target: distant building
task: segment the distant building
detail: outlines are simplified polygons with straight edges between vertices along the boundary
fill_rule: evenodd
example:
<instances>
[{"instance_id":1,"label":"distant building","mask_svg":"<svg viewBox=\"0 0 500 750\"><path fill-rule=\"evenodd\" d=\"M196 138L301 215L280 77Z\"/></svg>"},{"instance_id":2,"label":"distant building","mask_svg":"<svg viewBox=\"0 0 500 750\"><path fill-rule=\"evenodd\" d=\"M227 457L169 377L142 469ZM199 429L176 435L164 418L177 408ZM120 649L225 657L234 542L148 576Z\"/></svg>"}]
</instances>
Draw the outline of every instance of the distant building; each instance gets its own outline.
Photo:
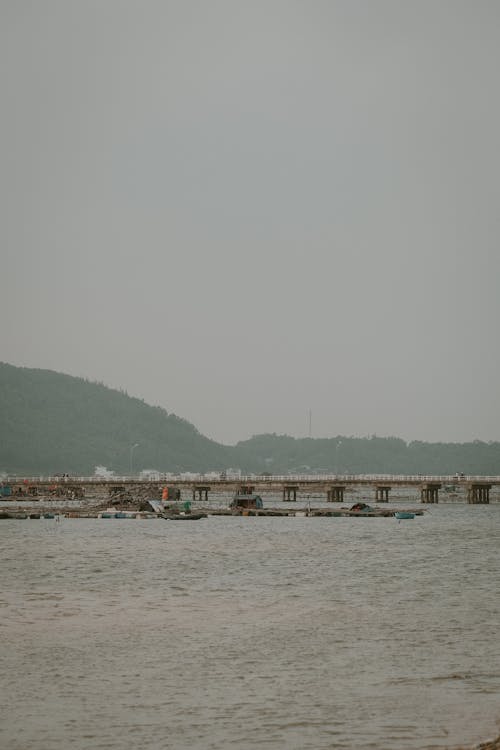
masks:
<instances>
[{"instance_id":1,"label":"distant building","mask_svg":"<svg viewBox=\"0 0 500 750\"><path fill-rule=\"evenodd\" d=\"M242 476L240 475L242 474L241 469L229 468L225 470L225 472L226 478L231 479L238 479Z\"/></svg>"},{"instance_id":2,"label":"distant building","mask_svg":"<svg viewBox=\"0 0 500 750\"><path fill-rule=\"evenodd\" d=\"M142 479L153 481L161 481L162 475L158 470L150 469L143 469L138 476Z\"/></svg>"},{"instance_id":3,"label":"distant building","mask_svg":"<svg viewBox=\"0 0 500 750\"><path fill-rule=\"evenodd\" d=\"M96 466L94 472L94 476L101 478L111 478L115 475L114 471L106 469L108 468L104 466Z\"/></svg>"}]
</instances>

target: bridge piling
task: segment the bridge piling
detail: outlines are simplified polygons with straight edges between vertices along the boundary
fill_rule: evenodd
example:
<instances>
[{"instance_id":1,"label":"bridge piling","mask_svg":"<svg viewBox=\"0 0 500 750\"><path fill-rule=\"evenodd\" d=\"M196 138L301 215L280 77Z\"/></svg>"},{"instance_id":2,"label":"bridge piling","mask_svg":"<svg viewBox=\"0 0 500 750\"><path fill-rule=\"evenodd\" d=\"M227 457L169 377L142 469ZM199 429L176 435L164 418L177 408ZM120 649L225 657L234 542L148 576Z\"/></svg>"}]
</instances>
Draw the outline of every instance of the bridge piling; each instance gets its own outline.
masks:
<instances>
[{"instance_id":1,"label":"bridge piling","mask_svg":"<svg viewBox=\"0 0 500 750\"><path fill-rule=\"evenodd\" d=\"M491 484L475 483L471 483L467 489L467 500L468 504L489 504L489 492L491 488Z\"/></svg>"},{"instance_id":2,"label":"bridge piling","mask_svg":"<svg viewBox=\"0 0 500 750\"><path fill-rule=\"evenodd\" d=\"M392 487L388 486L382 486L380 485L375 487L375 502L389 502L389 493Z\"/></svg>"},{"instance_id":3,"label":"bridge piling","mask_svg":"<svg viewBox=\"0 0 500 750\"><path fill-rule=\"evenodd\" d=\"M248 484L239 484L238 494L250 495L254 494L254 489L255 489L254 485Z\"/></svg>"},{"instance_id":4,"label":"bridge piling","mask_svg":"<svg viewBox=\"0 0 500 750\"><path fill-rule=\"evenodd\" d=\"M339 485L335 485L331 486L329 490L327 490L327 502L344 502L344 492L347 487Z\"/></svg>"},{"instance_id":5,"label":"bridge piling","mask_svg":"<svg viewBox=\"0 0 500 750\"><path fill-rule=\"evenodd\" d=\"M285 484L283 487L283 502L287 501L288 502L295 502L297 498L297 492L300 486L296 485L289 485Z\"/></svg>"},{"instance_id":6,"label":"bridge piling","mask_svg":"<svg viewBox=\"0 0 500 750\"><path fill-rule=\"evenodd\" d=\"M203 499L208 502L208 493L211 489L210 486L202 485L194 485L193 488L193 501L196 501L196 493L198 493L200 503ZM204 499L203 497L204 494Z\"/></svg>"},{"instance_id":7,"label":"bridge piling","mask_svg":"<svg viewBox=\"0 0 500 750\"><path fill-rule=\"evenodd\" d=\"M439 501L439 489L441 488L441 484L435 483L424 483L421 488L421 502L429 504L437 504Z\"/></svg>"}]
</instances>

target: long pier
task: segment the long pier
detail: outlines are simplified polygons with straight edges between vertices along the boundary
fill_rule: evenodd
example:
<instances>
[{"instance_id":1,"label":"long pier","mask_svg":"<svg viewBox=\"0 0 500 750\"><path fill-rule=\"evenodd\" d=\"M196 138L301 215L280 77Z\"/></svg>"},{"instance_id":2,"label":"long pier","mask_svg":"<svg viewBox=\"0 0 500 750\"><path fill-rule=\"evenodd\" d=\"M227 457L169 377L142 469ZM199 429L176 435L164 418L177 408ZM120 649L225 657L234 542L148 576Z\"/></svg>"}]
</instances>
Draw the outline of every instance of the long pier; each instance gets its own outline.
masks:
<instances>
[{"instance_id":1,"label":"long pier","mask_svg":"<svg viewBox=\"0 0 500 750\"><path fill-rule=\"evenodd\" d=\"M345 492L349 489L362 487L373 490L373 499L377 502L388 502L391 490L406 487L420 490L421 503L439 503L439 490L451 487L465 495L469 504L488 504L490 500L490 489L500 486L500 476L446 475L442 476L424 475L257 475L231 476L211 473L207 474L185 474L179 475L161 474L145 477L132 476L92 477L74 476L11 476L4 479L1 489L3 498L26 496L48 495L77 498L96 492L112 495L148 491L152 496L162 492L166 486L170 497L183 490L192 494L193 500L208 500L211 494L241 493L246 494L281 494L283 501L291 502L296 501L298 495L324 495L326 502L343 502Z\"/></svg>"}]
</instances>

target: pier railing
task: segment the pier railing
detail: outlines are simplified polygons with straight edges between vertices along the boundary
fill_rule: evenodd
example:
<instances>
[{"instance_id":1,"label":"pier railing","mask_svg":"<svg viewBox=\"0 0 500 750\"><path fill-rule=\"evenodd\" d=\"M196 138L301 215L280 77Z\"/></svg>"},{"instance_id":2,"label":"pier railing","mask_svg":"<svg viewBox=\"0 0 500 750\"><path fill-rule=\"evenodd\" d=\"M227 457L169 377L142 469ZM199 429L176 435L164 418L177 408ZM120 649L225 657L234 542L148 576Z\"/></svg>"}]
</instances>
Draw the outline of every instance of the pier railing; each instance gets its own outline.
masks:
<instances>
[{"instance_id":1,"label":"pier railing","mask_svg":"<svg viewBox=\"0 0 500 750\"><path fill-rule=\"evenodd\" d=\"M91 484L110 484L123 483L146 484L159 482L176 484L211 483L232 485L236 483L249 484L315 484L319 483L372 484L380 483L410 485L425 483L436 483L448 485L458 485L462 483L480 482L500 485L500 475L491 476L481 475L430 475L418 474L406 475L384 474L296 474L274 475L247 474L243 475L227 475L212 473L185 473L181 474L159 473L147 476L139 475L85 476L67 475L61 476L39 475L35 476L11 475L4 477L3 482L14 484L58 483Z\"/></svg>"}]
</instances>

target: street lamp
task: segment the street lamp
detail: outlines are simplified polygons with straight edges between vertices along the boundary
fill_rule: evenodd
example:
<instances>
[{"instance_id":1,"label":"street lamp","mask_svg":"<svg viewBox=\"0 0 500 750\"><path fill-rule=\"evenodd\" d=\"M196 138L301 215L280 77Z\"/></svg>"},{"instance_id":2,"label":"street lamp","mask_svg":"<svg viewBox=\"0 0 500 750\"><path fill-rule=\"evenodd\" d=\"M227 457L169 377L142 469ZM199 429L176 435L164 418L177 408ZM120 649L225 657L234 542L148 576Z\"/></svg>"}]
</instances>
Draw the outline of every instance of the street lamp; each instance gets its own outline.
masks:
<instances>
[{"instance_id":1,"label":"street lamp","mask_svg":"<svg viewBox=\"0 0 500 750\"><path fill-rule=\"evenodd\" d=\"M342 440L338 440L335 447L335 473L337 476L338 472L338 449L341 444L342 444Z\"/></svg>"},{"instance_id":2,"label":"street lamp","mask_svg":"<svg viewBox=\"0 0 500 750\"><path fill-rule=\"evenodd\" d=\"M130 450L130 458L129 462L130 476L132 476L132 469L133 453L134 449L139 446L139 443L134 443L136 444L131 445Z\"/></svg>"}]
</instances>

